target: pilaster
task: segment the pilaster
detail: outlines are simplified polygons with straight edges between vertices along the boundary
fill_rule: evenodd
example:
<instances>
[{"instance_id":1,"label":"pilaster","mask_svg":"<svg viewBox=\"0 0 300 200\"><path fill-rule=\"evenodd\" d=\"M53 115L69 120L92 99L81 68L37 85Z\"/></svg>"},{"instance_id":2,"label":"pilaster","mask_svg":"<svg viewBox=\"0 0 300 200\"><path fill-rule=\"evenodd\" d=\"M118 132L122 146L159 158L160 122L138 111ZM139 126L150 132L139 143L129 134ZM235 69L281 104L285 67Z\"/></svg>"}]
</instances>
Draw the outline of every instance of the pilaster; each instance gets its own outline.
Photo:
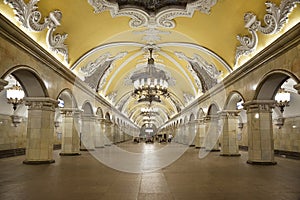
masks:
<instances>
[{"instance_id":1,"label":"pilaster","mask_svg":"<svg viewBox=\"0 0 300 200\"><path fill-rule=\"evenodd\" d=\"M205 148L205 144L204 143L206 135L206 124L204 123L204 119L198 119L196 123L197 123L196 130L195 143L195 147L198 148Z\"/></svg>"},{"instance_id":2,"label":"pilaster","mask_svg":"<svg viewBox=\"0 0 300 200\"><path fill-rule=\"evenodd\" d=\"M91 115L82 115L81 120L82 118L82 124L81 139L81 143L80 150L83 151L94 151L95 149L94 137L95 131L95 117Z\"/></svg>"},{"instance_id":3,"label":"pilaster","mask_svg":"<svg viewBox=\"0 0 300 200\"><path fill-rule=\"evenodd\" d=\"M274 108L275 102L274 100L255 100L248 102L244 103L244 106L247 110L247 115L248 137L248 159L247 163L251 164L272 165L277 164L274 160L274 142L273 137L272 114L272 108Z\"/></svg>"},{"instance_id":4,"label":"pilaster","mask_svg":"<svg viewBox=\"0 0 300 200\"><path fill-rule=\"evenodd\" d=\"M221 148L221 156L240 156L238 145L237 136L237 131L238 115L239 111L237 110L224 110L219 113L220 117L222 121L222 133L220 138Z\"/></svg>"},{"instance_id":5,"label":"pilaster","mask_svg":"<svg viewBox=\"0 0 300 200\"><path fill-rule=\"evenodd\" d=\"M62 120L63 125L62 140L62 149L60 155L63 156L71 156L80 155L80 136L79 138L80 133L80 129L78 128L79 124L78 125L79 121L78 118L79 118L82 111L78 109L72 108L61 108L60 111L62 115L63 121Z\"/></svg>"},{"instance_id":6,"label":"pilaster","mask_svg":"<svg viewBox=\"0 0 300 200\"><path fill-rule=\"evenodd\" d=\"M206 151L220 151L219 146L219 138L218 121L218 115L211 115L207 117L205 121L206 121L206 132L207 132L205 140L205 147Z\"/></svg>"},{"instance_id":7,"label":"pilaster","mask_svg":"<svg viewBox=\"0 0 300 200\"><path fill-rule=\"evenodd\" d=\"M58 101L50 98L40 97L30 97L24 98L25 102L28 107L27 137L26 156L25 160L22 162L25 164L45 164L54 163L53 154L53 149L54 131L55 129L54 124L54 120L55 108L58 104Z\"/></svg>"}]
</instances>

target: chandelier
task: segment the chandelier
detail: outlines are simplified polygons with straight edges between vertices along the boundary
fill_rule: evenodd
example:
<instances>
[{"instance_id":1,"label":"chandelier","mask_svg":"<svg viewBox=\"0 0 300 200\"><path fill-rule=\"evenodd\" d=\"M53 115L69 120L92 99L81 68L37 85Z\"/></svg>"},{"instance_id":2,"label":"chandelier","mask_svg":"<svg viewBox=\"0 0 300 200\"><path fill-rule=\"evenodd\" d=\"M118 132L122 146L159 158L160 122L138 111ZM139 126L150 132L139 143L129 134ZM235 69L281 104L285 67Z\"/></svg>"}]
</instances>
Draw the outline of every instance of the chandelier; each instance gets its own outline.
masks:
<instances>
[{"instance_id":1,"label":"chandelier","mask_svg":"<svg viewBox=\"0 0 300 200\"><path fill-rule=\"evenodd\" d=\"M148 57L147 67L140 71L132 75L131 78L132 81L134 86L133 96L137 98L138 102L142 102L146 101L151 103L151 102L155 101L157 102L161 102L161 96L163 96L167 97L168 93L168 85L169 87L168 80L169 80L165 72L155 67L154 60L152 57L152 53L153 49L149 47L150 57L149 59Z\"/></svg>"}]
</instances>

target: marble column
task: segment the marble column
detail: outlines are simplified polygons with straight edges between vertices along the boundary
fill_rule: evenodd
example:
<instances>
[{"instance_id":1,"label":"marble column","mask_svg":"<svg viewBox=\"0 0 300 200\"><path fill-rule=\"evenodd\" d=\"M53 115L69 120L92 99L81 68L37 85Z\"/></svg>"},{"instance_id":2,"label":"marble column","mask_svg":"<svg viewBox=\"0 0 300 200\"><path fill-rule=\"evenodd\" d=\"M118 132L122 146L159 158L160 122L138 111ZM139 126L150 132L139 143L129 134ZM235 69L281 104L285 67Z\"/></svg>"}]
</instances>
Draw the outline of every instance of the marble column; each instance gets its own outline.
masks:
<instances>
[{"instance_id":1,"label":"marble column","mask_svg":"<svg viewBox=\"0 0 300 200\"><path fill-rule=\"evenodd\" d=\"M0 93L8 83L8 82L2 79L0 79Z\"/></svg>"},{"instance_id":2,"label":"marble column","mask_svg":"<svg viewBox=\"0 0 300 200\"><path fill-rule=\"evenodd\" d=\"M105 145L106 146L111 146L112 142L112 129L113 131L112 126L112 122L106 120L105 123L105 130L104 135L105 141L104 139Z\"/></svg>"},{"instance_id":3,"label":"marble column","mask_svg":"<svg viewBox=\"0 0 300 200\"><path fill-rule=\"evenodd\" d=\"M93 116L88 116L82 115L81 120L82 120L82 124L81 139L81 143L80 150L83 151L91 151L95 150L95 144L94 140L95 130L95 117Z\"/></svg>"},{"instance_id":4,"label":"marble column","mask_svg":"<svg viewBox=\"0 0 300 200\"><path fill-rule=\"evenodd\" d=\"M196 121L192 121L188 123L188 142L189 146L194 147L195 145L196 129L197 122Z\"/></svg>"},{"instance_id":5,"label":"marble column","mask_svg":"<svg viewBox=\"0 0 300 200\"><path fill-rule=\"evenodd\" d=\"M223 156L240 156L238 145L237 136L237 131L238 115L239 111L237 110L224 110L219 113L220 117L222 121L222 131L220 139L221 146L221 150L220 155Z\"/></svg>"},{"instance_id":6,"label":"marble column","mask_svg":"<svg viewBox=\"0 0 300 200\"><path fill-rule=\"evenodd\" d=\"M104 137L105 125L104 123L105 119L101 118L97 118L96 121L95 139L95 147L98 148L103 148L104 146Z\"/></svg>"},{"instance_id":7,"label":"marble column","mask_svg":"<svg viewBox=\"0 0 300 200\"><path fill-rule=\"evenodd\" d=\"M205 140L205 149L208 151L220 151L219 146L219 142L218 117L217 115L210 115L206 120L206 130L207 134Z\"/></svg>"},{"instance_id":8,"label":"marble column","mask_svg":"<svg viewBox=\"0 0 300 200\"><path fill-rule=\"evenodd\" d=\"M24 99L25 103L28 107L27 137L26 154L25 160L22 162L25 164L45 164L54 163L53 154L53 149L54 133L55 129L54 122L55 108L58 104L58 101L50 98L44 97L28 97Z\"/></svg>"},{"instance_id":9,"label":"marble column","mask_svg":"<svg viewBox=\"0 0 300 200\"><path fill-rule=\"evenodd\" d=\"M195 140L196 138L195 147L198 148L205 148L205 142L204 144L206 133L206 126L204 122L204 119L199 119L201 120L197 120L197 124L196 128L197 132L196 131L196 136Z\"/></svg>"},{"instance_id":10,"label":"marble column","mask_svg":"<svg viewBox=\"0 0 300 200\"><path fill-rule=\"evenodd\" d=\"M272 165L277 164L274 160L274 142L273 137L272 114L272 108L274 108L275 102L274 100L254 100L249 102L244 103L244 106L247 110L247 115L248 137L248 159L247 163L251 164Z\"/></svg>"},{"instance_id":11,"label":"marble column","mask_svg":"<svg viewBox=\"0 0 300 200\"><path fill-rule=\"evenodd\" d=\"M80 136L79 138L80 133L79 124L79 120L81 113L82 112L78 109L70 108L61 108L60 111L62 115L62 128L63 126L62 133L62 147L60 155L63 156L71 156L80 155Z\"/></svg>"}]
</instances>

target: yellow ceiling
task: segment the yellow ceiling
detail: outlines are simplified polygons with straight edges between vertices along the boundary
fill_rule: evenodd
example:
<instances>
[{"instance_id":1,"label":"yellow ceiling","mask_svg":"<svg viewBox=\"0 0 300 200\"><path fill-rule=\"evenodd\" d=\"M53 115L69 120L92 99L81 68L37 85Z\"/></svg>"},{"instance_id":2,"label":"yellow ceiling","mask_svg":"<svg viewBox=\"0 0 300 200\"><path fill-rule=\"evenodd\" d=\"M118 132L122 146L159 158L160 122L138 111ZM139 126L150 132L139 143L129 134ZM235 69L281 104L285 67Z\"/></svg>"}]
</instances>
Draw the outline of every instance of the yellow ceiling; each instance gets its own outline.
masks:
<instances>
[{"instance_id":1,"label":"yellow ceiling","mask_svg":"<svg viewBox=\"0 0 300 200\"><path fill-rule=\"evenodd\" d=\"M165 65L165 69L170 72L177 82L175 86L170 87L170 91L185 105L184 94L190 94L196 97L201 95L194 77L188 67L188 62L176 56L174 52L182 52L185 56L192 58L196 55L200 56L222 72L221 79L227 76L233 70L240 66L300 21L300 10L299 5L293 9L288 21L280 32L272 35L265 35L258 32L258 45L255 51L249 55L242 56L234 67L236 47L240 45L236 35L250 35L243 20L245 12L251 12L255 14L258 20L262 21L266 11L265 1L261 0L219 0L211 9L210 14L205 14L199 11L195 11L192 17L175 17L175 28L169 29L157 27L162 32L157 35L161 38L154 43L160 49L155 52L155 62ZM147 27L141 28L133 28L129 26L130 17L112 17L109 10L99 13L94 13L93 7L85 0L40 0L37 4L38 10L42 13L43 18L48 16L51 11L58 10L62 12L61 24L54 32L60 34L67 33L69 37L65 40L69 53L69 63L65 62L62 56L54 53L47 47L46 40L47 31L33 32L24 28L16 18L12 8L1 0L0 5L1 14L5 16L52 54L68 68L72 69L74 73L80 75L80 69L104 54L109 53L111 58L122 52L127 52L124 56L115 60L102 89L98 92L105 97L115 91L117 94L113 104L118 102L129 92L133 89L133 85L126 85L124 81L135 69L138 63L146 63L149 53L142 48L147 45L142 32L149 29ZM135 106L136 100L130 97L126 110L139 109L145 105ZM164 100L162 105L168 110L175 110L168 100ZM277 5L281 4L281 0L272 0ZM182 42L185 46L179 46ZM28 4L29 0L23 1ZM185 44L192 44L191 47Z\"/></svg>"}]
</instances>

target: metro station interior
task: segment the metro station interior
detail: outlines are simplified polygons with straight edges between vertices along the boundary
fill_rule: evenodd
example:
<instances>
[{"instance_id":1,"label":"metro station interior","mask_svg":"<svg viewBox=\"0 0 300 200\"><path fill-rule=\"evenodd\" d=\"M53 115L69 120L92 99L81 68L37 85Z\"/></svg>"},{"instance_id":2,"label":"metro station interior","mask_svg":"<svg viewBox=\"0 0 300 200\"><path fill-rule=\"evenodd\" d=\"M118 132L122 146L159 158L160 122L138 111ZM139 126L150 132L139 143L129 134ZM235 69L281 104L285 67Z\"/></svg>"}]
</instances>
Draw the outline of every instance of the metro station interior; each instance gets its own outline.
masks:
<instances>
[{"instance_id":1,"label":"metro station interior","mask_svg":"<svg viewBox=\"0 0 300 200\"><path fill-rule=\"evenodd\" d=\"M0 200L21 199L31 200L40 199L190 199L251 199L300 200L300 0L249 1L245 0L46 0L2 0L0 4Z\"/></svg>"}]
</instances>

